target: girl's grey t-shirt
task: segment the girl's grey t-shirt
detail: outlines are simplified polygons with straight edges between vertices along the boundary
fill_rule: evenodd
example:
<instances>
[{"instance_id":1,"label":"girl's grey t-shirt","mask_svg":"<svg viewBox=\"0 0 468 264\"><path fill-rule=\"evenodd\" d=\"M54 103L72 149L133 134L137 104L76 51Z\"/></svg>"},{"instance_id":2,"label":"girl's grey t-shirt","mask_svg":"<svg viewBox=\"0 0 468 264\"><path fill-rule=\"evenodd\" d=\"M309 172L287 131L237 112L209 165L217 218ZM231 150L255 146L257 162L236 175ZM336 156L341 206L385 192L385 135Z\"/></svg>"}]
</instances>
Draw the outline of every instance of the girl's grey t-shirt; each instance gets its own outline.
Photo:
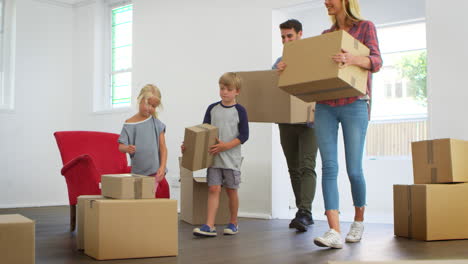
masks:
<instances>
[{"instance_id":1,"label":"girl's grey t-shirt","mask_svg":"<svg viewBox=\"0 0 468 264\"><path fill-rule=\"evenodd\" d=\"M158 119L154 117L151 117L143 121L135 123L124 123L118 142L127 145L136 145L136 152L130 155L132 168L132 173L144 175L151 175L156 173L160 166L159 141L159 137L161 133L165 132L165 125Z\"/></svg>"}]
</instances>

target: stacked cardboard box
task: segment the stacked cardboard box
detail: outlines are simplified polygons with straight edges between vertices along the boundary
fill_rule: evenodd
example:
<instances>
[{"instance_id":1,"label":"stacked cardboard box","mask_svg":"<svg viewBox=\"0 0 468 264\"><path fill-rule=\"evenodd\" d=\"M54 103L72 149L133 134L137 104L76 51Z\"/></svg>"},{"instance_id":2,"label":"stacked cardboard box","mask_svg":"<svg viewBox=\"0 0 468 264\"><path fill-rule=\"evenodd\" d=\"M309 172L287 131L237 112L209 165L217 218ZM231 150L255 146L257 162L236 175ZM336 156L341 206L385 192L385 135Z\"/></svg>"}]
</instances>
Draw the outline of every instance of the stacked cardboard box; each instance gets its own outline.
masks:
<instances>
[{"instance_id":1,"label":"stacked cardboard box","mask_svg":"<svg viewBox=\"0 0 468 264\"><path fill-rule=\"evenodd\" d=\"M168 199L143 199L135 200L107 199L105 200L86 200L85 205L85 253L90 256L98 260L136 258L167 256L176 256L178 253L178 236L177 201Z\"/></svg>"},{"instance_id":2,"label":"stacked cardboard box","mask_svg":"<svg viewBox=\"0 0 468 264\"><path fill-rule=\"evenodd\" d=\"M435 240L468 239L468 191L468 167L464 161L468 158L468 141L448 139L437 139L412 143L414 185L394 185L394 227L395 235L405 237L428 241Z\"/></svg>"},{"instance_id":3,"label":"stacked cardboard box","mask_svg":"<svg viewBox=\"0 0 468 264\"><path fill-rule=\"evenodd\" d=\"M194 171L210 167L213 163L214 156L208 153L209 147L215 144L218 137L218 128L209 124L203 124L195 126L189 127L185 129L184 141L185 149L182 159L182 166L189 170Z\"/></svg>"},{"instance_id":4,"label":"stacked cardboard box","mask_svg":"<svg viewBox=\"0 0 468 264\"><path fill-rule=\"evenodd\" d=\"M237 102L245 108L248 114L249 122L286 123L299 123L314 122L315 103L307 103L285 92L278 87L278 74L275 69L266 71L237 72L241 79L242 83L242 88L240 93L237 97Z\"/></svg>"},{"instance_id":5,"label":"stacked cardboard box","mask_svg":"<svg viewBox=\"0 0 468 264\"><path fill-rule=\"evenodd\" d=\"M102 195L106 197L118 199L148 199L155 198L155 177L146 176L134 174L110 174L106 175L102 175L101 179L102 191Z\"/></svg>"},{"instance_id":6,"label":"stacked cardboard box","mask_svg":"<svg viewBox=\"0 0 468 264\"><path fill-rule=\"evenodd\" d=\"M0 215L0 263L17 264L35 264L35 222L19 214L10 214L8 215Z\"/></svg>"},{"instance_id":7,"label":"stacked cardboard box","mask_svg":"<svg viewBox=\"0 0 468 264\"><path fill-rule=\"evenodd\" d=\"M177 201L168 199L155 199L155 178L151 177L131 174L113 174L109 175L102 175L102 193L104 197L79 197L79 217L85 221L81 232L83 237L85 254L99 260L110 259L137 258L168 256L176 256L178 252L178 236ZM81 243L77 247L84 247Z\"/></svg>"},{"instance_id":8,"label":"stacked cardboard box","mask_svg":"<svg viewBox=\"0 0 468 264\"><path fill-rule=\"evenodd\" d=\"M199 225L206 223L207 207L208 187L206 177L194 177L193 172L184 168L183 166L180 166L181 188L181 210L180 212L181 220L193 225ZM230 219L229 203L225 189L223 187L220 196L220 200L216 218L215 220L215 224L228 224Z\"/></svg>"},{"instance_id":9,"label":"stacked cardboard box","mask_svg":"<svg viewBox=\"0 0 468 264\"><path fill-rule=\"evenodd\" d=\"M352 66L342 67L330 58L344 49L350 53L357 56L368 56L370 52L366 46L354 38L347 32L341 30L318 36L285 43L284 47L282 60L288 65L279 78L279 87L288 93L293 95L307 102L313 102L322 100L335 99L363 95L366 93L368 75L368 71L354 65Z\"/></svg>"},{"instance_id":10,"label":"stacked cardboard box","mask_svg":"<svg viewBox=\"0 0 468 264\"><path fill-rule=\"evenodd\" d=\"M430 140L415 142L412 143L412 149L414 180L416 184L442 183L463 182L468 182L468 164L467 160L468 156L468 141L452 139L437 139L435 140Z\"/></svg>"},{"instance_id":11,"label":"stacked cardboard box","mask_svg":"<svg viewBox=\"0 0 468 264\"><path fill-rule=\"evenodd\" d=\"M85 202L88 200L106 199L104 196L100 195L82 195L78 197L77 210L77 222L76 220L77 226L77 235L76 233L77 249L80 250L84 250L84 232L85 210Z\"/></svg>"}]
</instances>

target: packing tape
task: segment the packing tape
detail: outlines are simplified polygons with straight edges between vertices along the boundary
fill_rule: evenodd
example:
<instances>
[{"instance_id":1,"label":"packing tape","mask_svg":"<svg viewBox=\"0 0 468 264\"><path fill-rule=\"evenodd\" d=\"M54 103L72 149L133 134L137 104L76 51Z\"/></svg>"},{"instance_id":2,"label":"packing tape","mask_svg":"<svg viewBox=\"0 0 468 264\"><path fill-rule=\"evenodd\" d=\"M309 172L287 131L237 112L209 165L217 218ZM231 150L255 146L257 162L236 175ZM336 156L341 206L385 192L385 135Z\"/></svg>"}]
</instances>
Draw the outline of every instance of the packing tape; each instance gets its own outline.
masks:
<instances>
[{"instance_id":1,"label":"packing tape","mask_svg":"<svg viewBox=\"0 0 468 264\"><path fill-rule=\"evenodd\" d=\"M359 41L356 39L354 39L354 47L357 51L359 48Z\"/></svg>"},{"instance_id":2,"label":"packing tape","mask_svg":"<svg viewBox=\"0 0 468 264\"><path fill-rule=\"evenodd\" d=\"M408 237L411 238L413 237L412 230L412 221L413 223L412 214L412 197L411 186L409 185L407 185L408 204L408 224Z\"/></svg>"},{"instance_id":3,"label":"packing tape","mask_svg":"<svg viewBox=\"0 0 468 264\"><path fill-rule=\"evenodd\" d=\"M434 165L434 141L430 140L432 141L427 141L427 163L430 165ZM437 168L431 168L431 183L437 183Z\"/></svg>"},{"instance_id":4,"label":"packing tape","mask_svg":"<svg viewBox=\"0 0 468 264\"><path fill-rule=\"evenodd\" d=\"M431 183L438 183L437 176L438 176L437 173L437 168L431 168Z\"/></svg>"},{"instance_id":5,"label":"packing tape","mask_svg":"<svg viewBox=\"0 0 468 264\"><path fill-rule=\"evenodd\" d=\"M135 178L135 175L133 180L134 190L134 198L136 199L140 199L142 198L142 194L143 190L142 185L143 185L142 178L137 176Z\"/></svg>"},{"instance_id":6,"label":"packing tape","mask_svg":"<svg viewBox=\"0 0 468 264\"><path fill-rule=\"evenodd\" d=\"M427 147L427 162L428 164L432 164L434 163L433 148L433 141L428 141L427 144L428 144Z\"/></svg>"}]
</instances>

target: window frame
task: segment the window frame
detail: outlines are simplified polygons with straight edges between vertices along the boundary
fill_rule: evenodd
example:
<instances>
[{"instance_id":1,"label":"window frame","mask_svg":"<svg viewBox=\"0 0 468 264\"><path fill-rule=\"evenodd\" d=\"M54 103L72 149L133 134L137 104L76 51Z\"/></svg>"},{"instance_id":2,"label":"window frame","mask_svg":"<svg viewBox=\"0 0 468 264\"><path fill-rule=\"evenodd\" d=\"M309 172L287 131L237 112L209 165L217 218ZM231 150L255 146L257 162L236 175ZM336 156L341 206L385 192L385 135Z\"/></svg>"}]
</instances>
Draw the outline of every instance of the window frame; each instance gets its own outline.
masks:
<instances>
[{"instance_id":1,"label":"window frame","mask_svg":"<svg viewBox=\"0 0 468 264\"><path fill-rule=\"evenodd\" d=\"M404 116L400 118L382 118L372 119L372 113L369 121L369 125L374 122L380 123L380 121L389 122L397 122L400 120L403 122L407 122L407 120L413 119L417 120L424 119L428 119L428 111L426 114L417 116L413 115ZM422 23L427 24L426 18L417 18L419 19L406 20L393 23L384 24L376 25L377 30L384 28L389 28L393 27L409 25ZM420 51L425 50L427 53L427 43L425 49L407 49L385 53L381 53L382 55L395 53L410 52ZM393 98L397 98L397 88L396 86L397 82L392 82L391 96L389 96ZM402 98L406 96L405 86L402 81ZM384 89L385 97L387 97L387 91L386 82L382 88ZM377 88L373 82L373 90ZM427 109L430 106L426 106Z\"/></svg>"},{"instance_id":2,"label":"window frame","mask_svg":"<svg viewBox=\"0 0 468 264\"><path fill-rule=\"evenodd\" d=\"M102 69L102 72L95 73L99 76L95 79L95 84L97 88L95 91L95 95L94 108L93 113L102 114L118 112L128 112L135 105L132 99L129 105L120 107L114 107L112 103L112 45L112 10L120 6L123 6L131 4L133 5L133 1L129 0L107 0L102 8L101 15L101 28L97 27L96 30L96 35L101 35L100 42L96 43L97 54L102 54L96 63L98 69ZM133 75L133 64L129 72ZM130 89L133 95L132 85Z\"/></svg>"},{"instance_id":3,"label":"window frame","mask_svg":"<svg viewBox=\"0 0 468 264\"><path fill-rule=\"evenodd\" d=\"M15 21L15 2L12 0L0 0L2 4L1 12L2 12L0 19L1 19L0 34L1 47L0 62L0 85L0 112L14 112L14 82L15 48L15 32L16 28Z\"/></svg>"},{"instance_id":4,"label":"window frame","mask_svg":"<svg viewBox=\"0 0 468 264\"><path fill-rule=\"evenodd\" d=\"M384 119L380 118L376 119L370 119L368 130L374 124L378 125L383 124L399 124L411 122L418 122L425 121L427 125L429 118L429 114L428 112L424 115L419 115L421 116L413 115L414 116L408 115L407 117L393 118ZM394 156L388 155L384 155L372 156L368 155L367 150L366 150L364 155L366 160L411 160L411 152L407 155ZM409 25L414 24L423 23L427 25L427 22L425 18L420 18L418 19L410 20L387 24L377 25L377 30L384 28ZM391 96L389 97L396 98L397 96L397 91L396 82L391 83ZM402 52L424 50L427 52L427 43L426 48L422 49L400 50L395 52ZM383 82L384 96L386 97L388 92L387 89L387 83ZM402 87L402 94L404 98L406 96L405 87ZM368 141L368 137L366 135L366 148L367 148ZM396 53L394 52L389 52L384 54ZM429 108L429 102L427 102L427 108ZM373 89L378 88L374 86ZM401 86L404 86L403 82ZM428 129L426 126L426 130ZM427 136L427 130L426 133Z\"/></svg>"}]
</instances>

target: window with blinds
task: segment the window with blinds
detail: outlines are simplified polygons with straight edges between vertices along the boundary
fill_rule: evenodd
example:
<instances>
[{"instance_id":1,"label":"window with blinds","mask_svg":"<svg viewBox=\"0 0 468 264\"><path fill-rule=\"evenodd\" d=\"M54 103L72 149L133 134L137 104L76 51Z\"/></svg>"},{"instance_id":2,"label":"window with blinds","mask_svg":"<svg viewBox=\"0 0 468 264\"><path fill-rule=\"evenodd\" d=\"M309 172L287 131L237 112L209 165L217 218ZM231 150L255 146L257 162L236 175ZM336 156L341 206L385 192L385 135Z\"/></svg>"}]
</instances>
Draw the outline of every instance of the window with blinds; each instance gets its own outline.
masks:
<instances>
[{"instance_id":1,"label":"window with blinds","mask_svg":"<svg viewBox=\"0 0 468 264\"><path fill-rule=\"evenodd\" d=\"M110 78L111 94L111 101L112 107L128 107L131 103L132 62L132 55L133 7L132 3L127 5L119 6L111 9L112 14L111 31L111 74Z\"/></svg>"},{"instance_id":2,"label":"window with blinds","mask_svg":"<svg viewBox=\"0 0 468 264\"><path fill-rule=\"evenodd\" d=\"M426 26L424 21L412 21L377 27L377 31L381 53L383 61L383 66L379 72L373 75L371 123L370 121L367 135L366 152L368 157L411 156L410 145L412 141L426 140L427 136L427 101L426 78Z\"/></svg>"}]
</instances>

